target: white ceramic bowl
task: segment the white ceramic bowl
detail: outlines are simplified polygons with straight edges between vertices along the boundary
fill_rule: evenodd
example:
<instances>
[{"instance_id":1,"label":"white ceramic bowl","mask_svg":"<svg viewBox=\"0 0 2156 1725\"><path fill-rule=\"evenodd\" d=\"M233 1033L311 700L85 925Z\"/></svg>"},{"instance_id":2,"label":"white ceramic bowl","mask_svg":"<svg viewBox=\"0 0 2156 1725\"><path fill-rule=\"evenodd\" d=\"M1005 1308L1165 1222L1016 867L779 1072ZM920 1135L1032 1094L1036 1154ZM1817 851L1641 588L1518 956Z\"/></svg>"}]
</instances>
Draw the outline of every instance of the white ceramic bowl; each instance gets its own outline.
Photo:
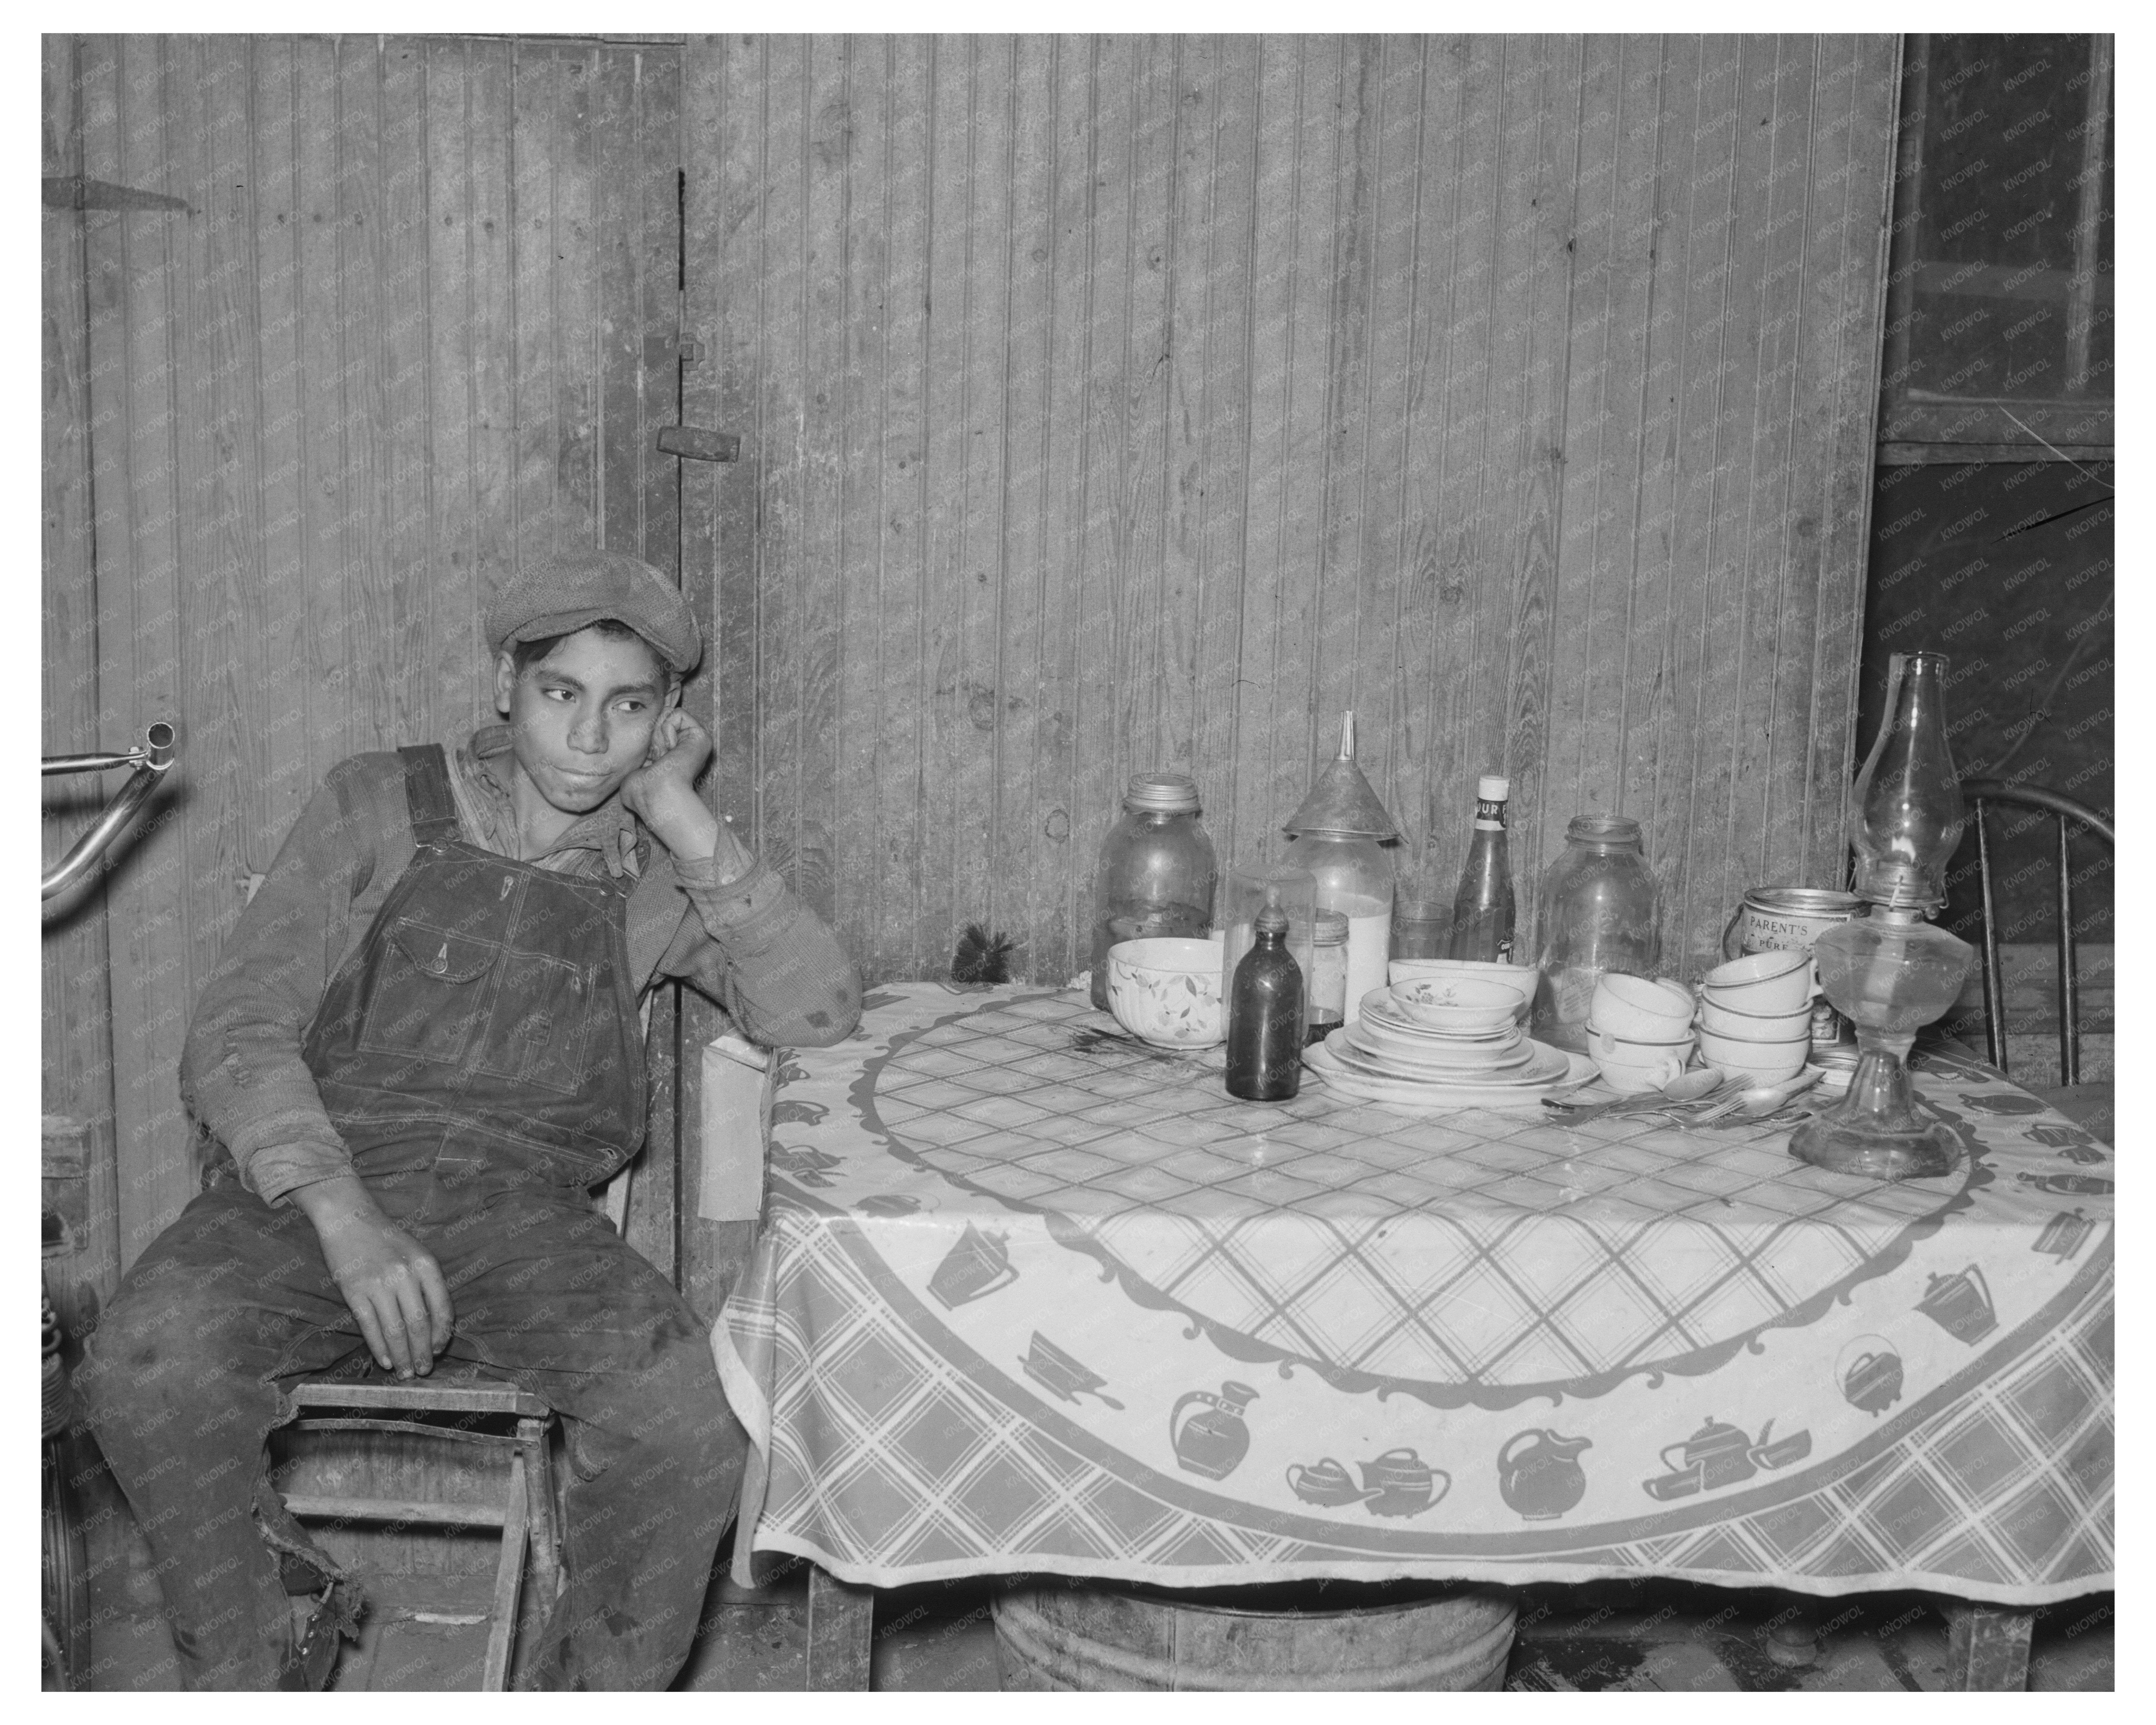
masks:
<instances>
[{"instance_id":1,"label":"white ceramic bowl","mask_svg":"<svg viewBox=\"0 0 2156 1725\"><path fill-rule=\"evenodd\" d=\"M1225 1013L1221 988L1221 946L1210 939L1156 937L1116 943L1106 952L1107 988L1111 1014L1124 1029L1149 1044L1167 1048L1201 1049L1219 1044L1224 1038Z\"/></svg>"},{"instance_id":2,"label":"white ceramic bowl","mask_svg":"<svg viewBox=\"0 0 2156 1725\"><path fill-rule=\"evenodd\" d=\"M1722 1036L1749 1042L1770 1043L1789 1040L1809 1035L1812 1014L1809 1004L1790 1013L1763 1016L1738 1011L1703 998L1698 1012L1701 1028Z\"/></svg>"},{"instance_id":3,"label":"white ceramic bowl","mask_svg":"<svg viewBox=\"0 0 2156 1725\"><path fill-rule=\"evenodd\" d=\"M1748 955L1714 968L1702 980L1702 998L1737 1012L1763 1016L1794 1012L1810 1003L1815 988L1811 956L1803 952L1774 951Z\"/></svg>"},{"instance_id":4,"label":"white ceramic bowl","mask_svg":"<svg viewBox=\"0 0 2156 1725\"><path fill-rule=\"evenodd\" d=\"M1524 1021L1532 1004L1539 973L1535 968L1497 962L1437 959L1392 960L1389 966L1389 981L1394 983L1422 980L1457 981L1471 979L1496 983L1515 991L1518 1004L1514 1013L1516 1021Z\"/></svg>"},{"instance_id":5,"label":"white ceramic bowl","mask_svg":"<svg viewBox=\"0 0 2156 1725\"><path fill-rule=\"evenodd\" d=\"M1678 983L1611 972L1598 979L1589 1004L1589 1020L1609 1034L1625 1040L1656 1042L1687 1034L1696 1004L1689 991Z\"/></svg>"},{"instance_id":6,"label":"white ceramic bowl","mask_svg":"<svg viewBox=\"0 0 2156 1725\"><path fill-rule=\"evenodd\" d=\"M1701 1055L1707 1064L1731 1076L1753 1078L1763 1082L1774 1082L1796 1075L1804 1066L1810 1053L1810 1036L1783 1043L1748 1042L1702 1031L1700 1037Z\"/></svg>"},{"instance_id":7,"label":"white ceramic bowl","mask_svg":"<svg viewBox=\"0 0 2156 1725\"><path fill-rule=\"evenodd\" d=\"M1496 1029L1512 1023L1519 1002L1518 991L1509 983L1473 978L1423 978L1394 983L1386 992L1394 1008L1419 1026L1466 1036Z\"/></svg>"}]
</instances>

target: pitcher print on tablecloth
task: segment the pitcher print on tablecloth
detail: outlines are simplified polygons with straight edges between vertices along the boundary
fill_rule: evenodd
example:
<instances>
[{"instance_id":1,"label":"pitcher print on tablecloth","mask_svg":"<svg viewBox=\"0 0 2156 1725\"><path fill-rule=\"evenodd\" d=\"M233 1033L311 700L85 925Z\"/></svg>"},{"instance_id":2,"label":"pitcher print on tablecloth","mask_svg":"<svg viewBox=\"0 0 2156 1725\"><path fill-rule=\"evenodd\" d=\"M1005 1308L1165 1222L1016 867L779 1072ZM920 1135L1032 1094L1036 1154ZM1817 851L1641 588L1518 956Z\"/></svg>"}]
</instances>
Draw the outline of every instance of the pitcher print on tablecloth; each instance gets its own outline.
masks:
<instances>
[{"instance_id":1,"label":"pitcher print on tablecloth","mask_svg":"<svg viewBox=\"0 0 2156 1725\"><path fill-rule=\"evenodd\" d=\"M1496 1460L1500 1493L1506 1503L1528 1521L1553 1519L1577 1506L1584 1495L1588 1480L1577 1457L1593 1445L1586 1437L1563 1437L1550 1429L1532 1429L1516 1433L1502 1448Z\"/></svg>"},{"instance_id":2,"label":"pitcher print on tablecloth","mask_svg":"<svg viewBox=\"0 0 2156 1725\"><path fill-rule=\"evenodd\" d=\"M1170 1441L1180 1468L1210 1479L1223 1480L1241 1463L1250 1446L1250 1434L1243 1416L1249 1403L1259 1398L1255 1389L1233 1381L1225 1381L1218 1394L1196 1390L1183 1394L1173 1405L1169 1416ZM1185 1419L1186 1409L1200 1409Z\"/></svg>"}]
</instances>

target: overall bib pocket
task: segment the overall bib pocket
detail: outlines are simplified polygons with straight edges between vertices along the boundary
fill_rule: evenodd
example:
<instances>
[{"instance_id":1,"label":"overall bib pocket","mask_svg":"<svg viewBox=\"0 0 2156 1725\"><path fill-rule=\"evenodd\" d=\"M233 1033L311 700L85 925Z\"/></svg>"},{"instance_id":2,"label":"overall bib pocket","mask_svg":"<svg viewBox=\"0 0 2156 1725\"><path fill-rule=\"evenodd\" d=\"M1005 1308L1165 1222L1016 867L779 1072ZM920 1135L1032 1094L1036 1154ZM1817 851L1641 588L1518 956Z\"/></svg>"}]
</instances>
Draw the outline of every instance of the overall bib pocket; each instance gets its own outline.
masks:
<instances>
[{"instance_id":1,"label":"overall bib pocket","mask_svg":"<svg viewBox=\"0 0 2156 1725\"><path fill-rule=\"evenodd\" d=\"M485 1016L490 993L484 983L501 954L499 944L405 916L398 919L378 948L378 962L368 980L357 1045L368 1051L406 1055L442 1064L459 1064L465 1059L475 1030Z\"/></svg>"}]
</instances>

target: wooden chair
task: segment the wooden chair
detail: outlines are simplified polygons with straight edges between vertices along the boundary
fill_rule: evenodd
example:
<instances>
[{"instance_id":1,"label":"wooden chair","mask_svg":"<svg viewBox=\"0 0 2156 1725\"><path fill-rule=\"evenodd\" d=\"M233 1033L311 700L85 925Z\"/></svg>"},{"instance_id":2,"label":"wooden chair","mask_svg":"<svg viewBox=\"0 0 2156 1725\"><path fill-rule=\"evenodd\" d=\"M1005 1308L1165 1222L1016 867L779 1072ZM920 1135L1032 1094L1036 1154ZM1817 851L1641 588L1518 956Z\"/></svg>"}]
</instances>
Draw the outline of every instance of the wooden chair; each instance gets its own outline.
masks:
<instances>
[{"instance_id":1,"label":"wooden chair","mask_svg":"<svg viewBox=\"0 0 2156 1725\"><path fill-rule=\"evenodd\" d=\"M1985 817L1988 804L2041 810L2055 818L2056 828L2057 974L2056 983L2059 1024L2060 1085L2039 1093L2076 1117L2092 1101L2108 1117L2109 1100L2072 1094L2097 1087L2082 1086L2080 1073L2080 988L2076 953L2070 828L2076 824L2115 850L2113 826L2103 815L2074 799L2039 786L1979 778L1962 780L1962 794L1971 807L1977 844L1983 931L1980 947L1986 1024L1987 1058L2003 1072L2008 1070L2009 1053L1995 886L1994 843ZM2102 1135L2110 1137L2107 1119Z\"/></svg>"},{"instance_id":2,"label":"wooden chair","mask_svg":"<svg viewBox=\"0 0 2156 1725\"><path fill-rule=\"evenodd\" d=\"M535 1625L543 1621L560 1587L561 1561L557 1500L547 1442L557 1418L544 1399L510 1384L477 1375L451 1375L405 1383L319 1379L302 1383L290 1392L300 1414L284 1430L292 1432L367 1433L406 1450L442 1447L448 1466L424 1468L423 1477L470 1482L472 1470L463 1463L475 1449L504 1457L499 1495L490 1500L460 1495L375 1495L353 1490L289 1492L286 1507L300 1521L435 1527L499 1527L501 1537L490 1607L483 1620L490 1625L480 1687L491 1692L507 1688L529 1553ZM508 1430L481 1430L487 1422Z\"/></svg>"}]
</instances>

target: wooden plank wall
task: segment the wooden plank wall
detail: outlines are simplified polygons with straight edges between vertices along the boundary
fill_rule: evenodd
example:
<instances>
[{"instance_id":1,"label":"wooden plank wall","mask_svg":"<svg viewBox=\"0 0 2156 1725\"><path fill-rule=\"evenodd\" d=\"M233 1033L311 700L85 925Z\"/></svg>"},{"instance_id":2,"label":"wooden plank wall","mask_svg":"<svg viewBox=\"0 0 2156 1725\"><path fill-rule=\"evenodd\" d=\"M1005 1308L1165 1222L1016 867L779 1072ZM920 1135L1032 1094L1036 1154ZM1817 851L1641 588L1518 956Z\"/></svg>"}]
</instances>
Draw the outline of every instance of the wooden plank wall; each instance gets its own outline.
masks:
<instances>
[{"instance_id":1,"label":"wooden plank wall","mask_svg":"<svg viewBox=\"0 0 2156 1725\"><path fill-rule=\"evenodd\" d=\"M721 799L834 923L871 980L942 973L959 927L977 918L1018 937L1023 973L1059 981L1083 962L1093 858L1129 773L1159 766L1194 772L1223 861L1265 855L1353 706L1367 772L1414 842L1435 815L1442 865L1457 869L1476 773L1503 769L1514 783L1514 871L1524 900L1575 811L1634 814L1665 887L1667 967L1702 963L1747 885L1835 879L1854 703L1897 60L1896 38L964 37L696 39L685 83L691 315L717 350L711 408L745 438L745 473L704 491L684 541L687 578L717 600Z\"/></svg>"},{"instance_id":2,"label":"wooden plank wall","mask_svg":"<svg viewBox=\"0 0 2156 1725\"><path fill-rule=\"evenodd\" d=\"M486 593L520 552L597 541L675 564L675 461L652 450L652 429L676 417L679 375L670 358L646 372L643 341L679 328L679 54L675 47L321 37L46 37L47 169L183 198L185 211L100 209L46 216L46 751L121 742L154 716L178 720L182 764L158 819L45 942L46 1107L96 1118L100 1025L124 1054L101 1107L116 1140L121 1260L130 1262L186 1201L196 1182L174 1077L188 1014L247 891L329 766L347 753L462 734L491 715L477 619ZM95 483L95 567L88 563L85 477Z\"/></svg>"},{"instance_id":3,"label":"wooden plank wall","mask_svg":"<svg viewBox=\"0 0 2156 1725\"><path fill-rule=\"evenodd\" d=\"M80 220L70 212L46 208L42 213L42 684L44 749L53 752L96 747L99 716L95 665L98 603L92 557L87 331L84 305L84 244ZM85 884L50 906L41 963L42 1103L44 1112L80 1122L85 1131L87 1238L76 1240L77 1274L108 1296L120 1274L112 1033L106 924ZM71 54L64 39L45 38L43 58L43 175L64 179L81 173ZM42 839L47 856L57 859L94 820L112 787L73 777L42 782Z\"/></svg>"}]
</instances>

